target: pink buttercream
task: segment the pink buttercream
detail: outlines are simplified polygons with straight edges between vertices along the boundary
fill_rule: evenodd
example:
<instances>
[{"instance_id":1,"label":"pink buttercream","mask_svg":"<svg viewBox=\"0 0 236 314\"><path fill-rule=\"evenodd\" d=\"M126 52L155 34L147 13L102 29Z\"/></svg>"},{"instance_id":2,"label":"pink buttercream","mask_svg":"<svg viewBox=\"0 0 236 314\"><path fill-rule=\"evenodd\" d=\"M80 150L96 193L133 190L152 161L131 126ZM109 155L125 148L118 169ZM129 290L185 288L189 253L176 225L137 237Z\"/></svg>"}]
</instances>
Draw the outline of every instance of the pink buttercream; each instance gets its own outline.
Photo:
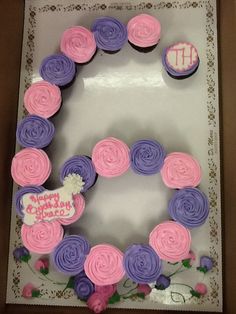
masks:
<instances>
[{"instance_id":1,"label":"pink buttercream","mask_svg":"<svg viewBox=\"0 0 236 314\"><path fill-rule=\"evenodd\" d=\"M194 290L197 292L201 295L205 295L207 292L207 286L203 283L197 283L195 286Z\"/></svg>"},{"instance_id":2,"label":"pink buttercream","mask_svg":"<svg viewBox=\"0 0 236 314\"><path fill-rule=\"evenodd\" d=\"M84 265L84 269L86 274L91 281L96 285L100 286L111 285L119 282L124 276L125 272L123 268L123 254L120 250L113 246L108 244L101 244L93 247L87 257Z\"/></svg>"},{"instance_id":3,"label":"pink buttercream","mask_svg":"<svg viewBox=\"0 0 236 314\"><path fill-rule=\"evenodd\" d=\"M187 258L190 250L191 240L191 236L189 230L180 224L176 222L172 221L166 221L156 226L152 231L149 236L149 243L153 248L161 259L171 262L177 262Z\"/></svg>"},{"instance_id":4,"label":"pink buttercream","mask_svg":"<svg viewBox=\"0 0 236 314\"><path fill-rule=\"evenodd\" d=\"M59 109L61 105L61 93L59 87L50 83L46 81L40 81L31 85L26 91L24 97L24 103L25 107L30 114L34 114L46 118L48 118L55 114Z\"/></svg>"},{"instance_id":5,"label":"pink buttercream","mask_svg":"<svg viewBox=\"0 0 236 314\"><path fill-rule=\"evenodd\" d=\"M43 150L34 148L25 148L16 154L12 160L11 171L12 176L15 182L21 186L33 185L37 185L39 186L43 184L48 178L51 172L51 163L47 155Z\"/></svg>"},{"instance_id":6,"label":"pink buttercream","mask_svg":"<svg viewBox=\"0 0 236 314\"><path fill-rule=\"evenodd\" d=\"M193 264L196 259L196 256L194 252L192 251L191 250L186 258L187 259L191 260L190 261L190 265L194 265Z\"/></svg>"},{"instance_id":7,"label":"pink buttercream","mask_svg":"<svg viewBox=\"0 0 236 314\"><path fill-rule=\"evenodd\" d=\"M150 294L152 290L152 288L147 284L138 284L137 289L138 292L141 293L142 293L146 296Z\"/></svg>"},{"instance_id":8,"label":"pink buttercream","mask_svg":"<svg viewBox=\"0 0 236 314\"><path fill-rule=\"evenodd\" d=\"M95 291L101 294L102 296L103 294L104 299L108 301L111 296L115 293L117 289L117 285L115 284L111 285L101 286L95 285Z\"/></svg>"},{"instance_id":9,"label":"pink buttercream","mask_svg":"<svg viewBox=\"0 0 236 314\"><path fill-rule=\"evenodd\" d=\"M75 212L73 216L69 218L59 219L58 221L63 225L69 225L75 222L80 218L84 211L85 207L85 202L84 197L80 194L77 194L73 195L73 202L75 210Z\"/></svg>"},{"instance_id":10,"label":"pink buttercream","mask_svg":"<svg viewBox=\"0 0 236 314\"><path fill-rule=\"evenodd\" d=\"M179 189L187 187L194 187L198 186L201 180L201 168L197 160L192 157L192 156L185 153L177 152L168 154L164 161L164 164L161 170L161 174L164 184L170 188Z\"/></svg>"},{"instance_id":11,"label":"pink buttercream","mask_svg":"<svg viewBox=\"0 0 236 314\"><path fill-rule=\"evenodd\" d=\"M96 51L96 44L94 36L92 32L84 27L80 26L76 26L68 29L63 32L60 44L60 48L63 53L72 60L78 63L86 63L92 58Z\"/></svg>"},{"instance_id":12,"label":"pink buttercream","mask_svg":"<svg viewBox=\"0 0 236 314\"><path fill-rule=\"evenodd\" d=\"M40 222L30 226L23 224L21 228L21 236L23 244L29 251L40 254L47 254L52 252L52 251L62 239L64 234L63 229L61 225L58 221L53 221L51 222Z\"/></svg>"},{"instance_id":13,"label":"pink buttercream","mask_svg":"<svg viewBox=\"0 0 236 314\"><path fill-rule=\"evenodd\" d=\"M94 313L98 314L105 310L107 306L107 300L105 300L104 296L101 294L97 292L96 292L92 294L87 301L87 305L89 309L91 309Z\"/></svg>"},{"instance_id":14,"label":"pink buttercream","mask_svg":"<svg viewBox=\"0 0 236 314\"><path fill-rule=\"evenodd\" d=\"M34 290L36 290L33 284L30 283L26 284L23 288L22 292L22 296L25 298L32 298L32 294Z\"/></svg>"},{"instance_id":15,"label":"pink buttercream","mask_svg":"<svg viewBox=\"0 0 236 314\"><path fill-rule=\"evenodd\" d=\"M48 258L40 258L36 260L34 266L34 268L38 271L40 271L42 269L48 269L49 267L49 262Z\"/></svg>"},{"instance_id":16,"label":"pink buttercream","mask_svg":"<svg viewBox=\"0 0 236 314\"><path fill-rule=\"evenodd\" d=\"M92 160L95 167L96 171L100 176L107 177L114 177L122 175L123 173L127 171L130 165L129 150L128 146L123 142L113 137L109 137L105 139L98 142L93 149L92 154Z\"/></svg>"},{"instance_id":17,"label":"pink buttercream","mask_svg":"<svg viewBox=\"0 0 236 314\"><path fill-rule=\"evenodd\" d=\"M150 15L146 14L141 14L136 16L129 21L127 26L128 32L128 40L133 44L139 47L150 47L155 45L159 42L160 38L161 28L160 22L154 17Z\"/></svg>"}]
</instances>

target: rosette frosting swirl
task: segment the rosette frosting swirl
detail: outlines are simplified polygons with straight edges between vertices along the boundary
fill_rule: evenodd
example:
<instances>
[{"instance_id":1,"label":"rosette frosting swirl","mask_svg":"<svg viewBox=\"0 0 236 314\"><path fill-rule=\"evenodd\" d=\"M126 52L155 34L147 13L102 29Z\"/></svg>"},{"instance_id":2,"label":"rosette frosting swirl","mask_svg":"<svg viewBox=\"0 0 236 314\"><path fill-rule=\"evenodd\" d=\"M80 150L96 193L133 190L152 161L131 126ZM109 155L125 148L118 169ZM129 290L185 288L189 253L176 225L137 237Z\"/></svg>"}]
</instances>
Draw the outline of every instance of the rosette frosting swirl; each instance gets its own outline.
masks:
<instances>
[{"instance_id":1,"label":"rosette frosting swirl","mask_svg":"<svg viewBox=\"0 0 236 314\"><path fill-rule=\"evenodd\" d=\"M84 211L85 207L85 202L84 197L80 194L77 194L73 195L73 203L75 210L75 212L73 216L69 218L58 219L59 222L63 225L69 225L75 222L80 218Z\"/></svg>"},{"instance_id":2,"label":"rosette frosting swirl","mask_svg":"<svg viewBox=\"0 0 236 314\"><path fill-rule=\"evenodd\" d=\"M54 220L50 222L40 222L30 226L23 224L21 230L21 235L22 241L24 245L29 251L40 254L46 254L51 253L53 249L57 246L60 241L62 240L64 232L62 227L59 222Z\"/></svg>"},{"instance_id":3,"label":"rosette frosting swirl","mask_svg":"<svg viewBox=\"0 0 236 314\"><path fill-rule=\"evenodd\" d=\"M101 286L114 284L120 281L123 277L125 273L123 267L123 254L120 250L113 246L108 244L101 244L93 247L87 257L84 265L84 269L86 274L95 285Z\"/></svg>"},{"instance_id":4,"label":"rosette frosting swirl","mask_svg":"<svg viewBox=\"0 0 236 314\"><path fill-rule=\"evenodd\" d=\"M39 116L34 115L30 115L26 117L18 124L16 134L17 140L20 145L24 147L44 148L45 147L49 145L53 138L55 130L53 123L46 119Z\"/></svg>"},{"instance_id":5,"label":"rosette frosting swirl","mask_svg":"<svg viewBox=\"0 0 236 314\"><path fill-rule=\"evenodd\" d=\"M186 188L175 192L175 193L169 203L168 210L171 217L176 221L188 228L198 227L204 224L208 216L209 212L209 205L208 200L206 196L203 192L196 188Z\"/></svg>"},{"instance_id":6,"label":"rosette frosting swirl","mask_svg":"<svg viewBox=\"0 0 236 314\"><path fill-rule=\"evenodd\" d=\"M164 165L161 170L161 174L164 184L170 188L179 189L187 187L195 187L200 184L201 178L201 169L199 164L197 160L192 157L192 156L185 153L177 152L168 154L164 161Z\"/></svg>"},{"instance_id":7,"label":"rosette frosting swirl","mask_svg":"<svg viewBox=\"0 0 236 314\"><path fill-rule=\"evenodd\" d=\"M120 50L127 41L127 29L125 25L118 20L112 17L101 17L96 19L92 27L92 30L94 34L96 43L98 48L99 48L106 51L116 51Z\"/></svg>"},{"instance_id":8,"label":"rosette frosting swirl","mask_svg":"<svg viewBox=\"0 0 236 314\"><path fill-rule=\"evenodd\" d=\"M75 63L70 59L66 56L62 54L53 54L43 59L39 69L40 74L43 79L53 84L60 86L64 86L68 84L74 79L76 72L76 70Z\"/></svg>"},{"instance_id":9,"label":"rosette frosting swirl","mask_svg":"<svg viewBox=\"0 0 236 314\"><path fill-rule=\"evenodd\" d=\"M92 154L92 160L95 166L96 172L100 175L104 177L114 177L119 176L126 172L130 166L129 149L127 145L122 141L112 137L109 137L105 139L98 142L93 149Z\"/></svg>"},{"instance_id":10,"label":"rosette frosting swirl","mask_svg":"<svg viewBox=\"0 0 236 314\"><path fill-rule=\"evenodd\" d=\"M71 235L65 237L58 245L55 249L52 256L54 264L58 271L68 275L75 275L83 271L85 259L90 250L90 246L87 240L83 236L75 235Z\"/></svg>"},{"instance_id":11,"label":"rosette frosting swirl","mask_svg":"<svg viewBox=\"0 0 236 314\"><path fill-rule=\"evenodd\" d=\"M136 283L145 284L151 283L155 281L159 276L161 272L162 266L161 260L154 250L150 245L138 244L134 244L129 246L124 255L123 261L125 270L128 277Z\"/></svg>"},{"instance_id":12,"label":"rosette frosting swirl","mask_svg":"<svg viewBox=\"0 0 236 314\"><path fill-rule=\"evenodd\" d=\"M92 187L95 182L97 176L96 173L93 163L90 158L86 156L78 155L79 156L74 156L67 160L64 164L60 170L60 179L63 184L64 179L70 174L77 174L81 176L84 183L85 183L82 189L82 192L86 192L90 187Z\"/></svg>"},{"instance_id":13,"label":"rosette frosting swirl","mask_svg":"<svg viewBox=\"0 0 236 314\"><path fill-rule=\"evenodd\" d=\"M160 22L154 17L150 15L146 14L141 14L134 17L129 21L127 26L128 32L128 40L133 44L139 47L146 48L146 47L150 47L155 45L159 42L160 38L161 28Z\"/></svg>"},{"instance_id":14,"label":"rosette frosting swirl","mask_svg":"<svg viewBox=\"0 0 236 314\"><path fill-rule=\"evenodd\" d=\"M48 118L54 115L59 109L61 105L61 94L60 90L57 86L50 83L46 81L38 81L40 82L33 83L26 91L24 95L24 103L25 107L30 114L34 114L46 118Z\"/></svg>"},{"instance_id":15,"label":"rosette frosting swirl","mask_svg":"<svg viewBox=\"0 0 236 314\"><path fill-rule=\"evenodd\" d=\"M11 171L12 176L15 182L21 186L34 185L42 185L48 178L51 172L51 163L46 153L42 150L34 148L25 148L16 154L12 160Z\"/></svg>"},{"instance_id":16,"label":"rosette frosting swirl","mask_svg":"<svg viewBox=\"0 0 236 314\"><path fill-rule=\"evenodd\" d=\"M68 29L63 32L60 44L60 48L63 53L68 57L75 62L80 63L86 63L92 58L96 51L96 44L93 33L89 30L84 27L80 26L76 26Z\"/></svg>"},{"instance_id":17,"label":"rosette frosting swirl","mask_svg":"<svg viewBox=\"0 0 236 314\"><path fill-rule=\"evenodd\" d=\"M149 243L156 252L161 259L170 262L178 262L184 259L188 256L190 250L191 240L191 236L189 230L180 224L176 222L172 221L166 221L156 226L152 231L149 236Z\"/></svg>"},{"instance_id":18,"label":"rosette frosting swirl","mask_svg":"<svg viewBox=\"0 0 236 314\"><path fill-rule=\"evenodd\" d=\"M165 151L161 144L154 140L150 140L146 139L147 140L141 140L137 141L132 145L130 149L131 161L131 166L135 173L145 175L152 175L158 173L161 169L164 163L164 159L166 155Z\"/></svg>"},{"instance_id":19,"label":"rosette frosting swirl","mask_svg":"<svg viewBox=\"0 0 236 314\"><path fill-rule=\"evenodd\" d=\"M35 186L31 185L33 186L26 186L19 189L15 194L14 200L17 214L20 218L22 218L24 217L23 210L23 206L21 201L23 196L26 194L31 193L40 193L44 191L45 190L44 187L40 186Z\"/></svg>"},{"instance_id":20,"label":"rosette frosting swirl","mask_svg":"<svg viewBox=\"0 0 236 314\"><path fill-rule=\"evenodd\" d=\"M75 276L74 281L74 288L75 292L79 298L79 299L83 300L87 300L93 293L95 291L95 287L94 285L84 272L83 270L82 272Z\"/></svg>"}]
</instances>

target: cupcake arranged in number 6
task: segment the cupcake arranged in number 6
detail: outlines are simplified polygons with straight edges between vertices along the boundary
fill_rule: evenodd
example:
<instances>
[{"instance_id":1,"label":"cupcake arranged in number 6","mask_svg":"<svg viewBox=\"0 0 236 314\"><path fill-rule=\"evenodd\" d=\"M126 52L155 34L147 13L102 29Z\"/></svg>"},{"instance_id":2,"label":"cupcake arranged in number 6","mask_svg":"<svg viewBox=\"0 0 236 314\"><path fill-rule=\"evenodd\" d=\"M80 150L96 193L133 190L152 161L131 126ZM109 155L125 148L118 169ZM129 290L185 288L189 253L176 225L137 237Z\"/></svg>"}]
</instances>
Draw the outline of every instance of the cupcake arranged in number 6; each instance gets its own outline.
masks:
<instances>
[{"instance_id":1,"label":"cupcake arranged in number 6","mask_svg":"<svg viewBox=\"0 0 236 314\"><path fill-rule=\"evenodd\" d=\"M130 19L127 26L113 17L100 17L95 20L90 30L82 26L74 26L64 31L60 43L60 53L47 56L42 61L39 71L42 80L31 85L26 91L24 97L24 104L29 114L18 124L16 135L18 142L22 148L12 159L11 173L15 183L21 186L15 195L14 203L18 217L22 219L21 238L24 247L15 248L13 254L16 262L27 262L31 259L30 252L38 254L50 254L51 265L58 272L71 277L62 293L68 288L72 288L80 301L86 302L88 307L96 313L103 311L109 305L127 299L144 298L152 292L154 282L156 290L164 290L171 285L170 277L174 274L166 276L162 273L164 261L174 264L187 259L189 268L190 260L191 236L190 229L203 226L209 214L209 205L207 197L199 188L202 175L200 164L193 156L183 152L169 152L155 139L138 139L129 146L120 139L110 136L98 141L91 150L91 156L77 154L68 158L60 168L59 175L61 186L53 190L48 190L43 186L51 174L52 166L48 154L43 150L51 143L56 130L50 118L58 112L62 103L61 90L71 85L76 78L76 63L85 65L92 60L98 49L111 54L118 52L128 41L132 47L141 52L148 52L153 50L159 42L161 34L161 25L156 17L146 14L140 14ZM136 174L137 180L141 176L160 176L164 184L170 189L175 190L167 207L171 219L157 224L149 234L149 244L138 243L130 244L124 252L109 243L102 243L91 246L89 241L82 235L66 234L65 227L77 221L86 210L86 193L96 184L98 177L111 182L131 170ZM180 42L164 50L163 63L168 74L174 78L181 79L191 76L199 66L198 52L192 44L185 42ZM46 277L49 270L49 258L44 256L35 261L35 269ZM44 295L31 284L27 284L23 289L22 297L29 298ZM119 294L119 283L123 283L123 279L130 281L135 287L130 295ZM213 268L213 262L209 257L203 256L197 269L205 273ZM192 296L199 296L208 292L201 282L192 291ZM51 280L51 284L59 284Z\"/></svg>"}]
</instances>

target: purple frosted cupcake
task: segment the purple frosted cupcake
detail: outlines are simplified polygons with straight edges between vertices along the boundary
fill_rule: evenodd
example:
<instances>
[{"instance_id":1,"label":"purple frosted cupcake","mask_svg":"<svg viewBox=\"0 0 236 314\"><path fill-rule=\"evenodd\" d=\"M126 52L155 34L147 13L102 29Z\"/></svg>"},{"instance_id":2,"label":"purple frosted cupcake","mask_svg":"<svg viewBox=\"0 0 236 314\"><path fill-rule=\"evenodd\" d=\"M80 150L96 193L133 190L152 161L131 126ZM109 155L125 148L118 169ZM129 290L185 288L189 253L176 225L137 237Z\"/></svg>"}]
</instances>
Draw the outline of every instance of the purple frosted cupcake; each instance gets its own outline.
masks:
<instances>
[{"instance_id":1,"label":"purple frosted cupcake","mask_svg":"<svg viewBox=\"0 0 236 314\"><path fill-rule=\"evenodd\" d=\"M84 156L73 156L73 157L67 160L62 167L60 171L60 179L62 183L67 175L70 174L74 173L80 175L85 183L83 187L82 192L85 192L94 185L96 180L97 176L95 169L95 168L90 157Z\"/></svg>"},{"instance_id":2,"label":"purple frosted cupcake","mask_svg":"<svg viewBox=\"0 0 236 314\"><path fill-rule=\"evenodd\" d=\"M97 47L102 50L109 53L115 53L119 51L124 45L127 41L128 39L126 26L118 20L112 17L101 17L96 19L92 27L92 31L94 34L95 39Z\"/></svg>"},{"instance_id":3,"label":"purple frosted cupcake","mask_svg":"<svg viewBox=\"0 0 236 314\"><path fill-rule=\"evenodd\" d=\"M74 279L74 290L79 299L82 300L87 301L89 297L93 294L95 290L95 286L92 282L86 275L84 271L82 271L82 272L75 276Z\"/></svg>"},{"instance_id":4,"label":"purple frosted cupcake","mask_svg":"<svg viewBox=\"0 0 236 314\"><path fill-rule=\"evenodd\" d=\"M90 246L88 242L84 237L77 235L71 235L65 237L56 247L53 252L52 255L53 262L57 270L67 275L71 275L72 276L82 272L84 267L84 263L87 256L90 250Z\"/></svg>"},{"instance_id":5,"label":"purple frosted cupcake","mask_svg":"<svg viewBox=\"0 0 236 314\"><path fill-rule=\"evenodd\" d=\"M147 140L141 140L137 141L132 145L130 149L131 163L131 167L135 173L142 175L152 175L158 173L161 169L164 163L164 158L165 160L166 153L164 149L161 144L154 140L145 139Z\"/></svg>"},{"instance_id":6,"label":"purple frosted cupcake","mask_svg":"<svg viewBox=\"0 0 236 314\"><path fill-rule=\"evenodd\" d=\"M25 217L24 216L23 212L22 199L23 196L28 193L40 193L44 191L45 190L44 187L40 186L27 186L20 188L15 194L14 201L17 215L21 218Z\"/></svg>"},{"instance_id":7,"label":"purple frosted cupcake","mask_svg":"<svg viewBox=\"0 0 236 314\"><path fill-rule=\"evenodd\" d=\"M66 56L62 54L54 54L45 58L42 62L39 69L40 74L43 79L53 84L57 85L61 87L64 87L68 85L72 82L75 77L76 71L75 63L70 59Z\"/></svg>"},{"instance_id":8,"label":"purple frosted cupcake","mask_svg":"<svg viewBox=\"0 0 236 314\"><path fill-rule=\"evenodd\" d=\"M150 245L138 244L134 244L129 246L124 255L123 262L124 268L128 277L136 283L142 284L146 284L154 282L158 278L161 273L162 263L159 257L154 250Z\"/></svg>"},{"instance_id":9,"label":"purple frosted cupcake","mask_svg":"<svg viewBox=\"0 0 236 314\"><path fill-rule=\"evenodd\" d=\"M49 145L51 142L53 138L55 130L53 123L46 119L42 117L35 115L30 115L26 117L18 124L16 133L16 137L18 142L22 147L26 147L43 148Z\"/></svg>"},{"instance_id":10,"label":"purple frosted cupcake","mask_svg":"<svg viewBox=\"0 0 236 314\"><path fill-rule=\"evenodd\" d=\"M176 79L184 79L189 77L193 75L197 70L200 62L197 50L191 43L185 42L179 42L165 49L164 50L162 56L162 61L163 65L169 76Z\"/></svg>"},{"instance_id":11,"label":"purple frosted cupcake","mask_svg":"<svg viewBox=\"0 0 236 314\"><path fill-rule=\"evenodd\" d=\"M184 188L176 191L169 203L168 208L169 213L172 218L173 219L188 228L193 228L198 227L204 224L208 216L209 212L209 205L208 200L206 196L203 192L196 188Z\"/></svg>"}]
</instances>

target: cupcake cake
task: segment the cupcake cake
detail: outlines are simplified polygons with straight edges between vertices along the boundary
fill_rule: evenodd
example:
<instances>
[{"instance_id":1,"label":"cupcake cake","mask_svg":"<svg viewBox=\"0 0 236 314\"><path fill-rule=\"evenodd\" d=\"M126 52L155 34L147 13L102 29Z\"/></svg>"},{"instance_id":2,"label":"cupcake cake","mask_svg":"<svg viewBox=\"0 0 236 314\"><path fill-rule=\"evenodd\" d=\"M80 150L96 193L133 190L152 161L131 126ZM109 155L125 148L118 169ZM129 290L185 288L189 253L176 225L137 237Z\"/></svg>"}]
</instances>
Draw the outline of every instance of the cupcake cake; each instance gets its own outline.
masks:
<instances>
[{"instance_id":1,"label":"cupcake cake","mask_svg":"<svg viewBox=\"0 0 236 314\"><path fill-rule=\"evenodd\" d=\"M150 15L146 14L141 14L136 16L129 21L127 26L128 34L128 40L131 46L137 50L141 52L149 52L153 50L156 46L158 43L160 39L161 29L161 25L159 21L154 17Z\"/></svg>"},{"instance_id":2,"label":"cupcake cake","mask_svg":"<svg viewBox=\"0 0 236 314\"><path fill-rule=\"evenodd\" d=\"M102 50L108 53L115 53L119 51L124 45L127 41L127 29L125 25L118 20L112 17L99 17L101 18L97 18L92 26L92 31L94 35L97 47Z\"/></svg>"},{"instance_id":3,"label":"cupcake cake","mask_svg":"<svg viewBox=\"0 0 236 314\"><path fill-rule=\"evenodd\" d=\"M184 79L189 77L193 75L197 71L199 64L199 58L197 50L191 43L185 42L179 42L165 49L162 55L162 61L163 65L169 76L176 79Z\"/></svg>"}]
</instances>

